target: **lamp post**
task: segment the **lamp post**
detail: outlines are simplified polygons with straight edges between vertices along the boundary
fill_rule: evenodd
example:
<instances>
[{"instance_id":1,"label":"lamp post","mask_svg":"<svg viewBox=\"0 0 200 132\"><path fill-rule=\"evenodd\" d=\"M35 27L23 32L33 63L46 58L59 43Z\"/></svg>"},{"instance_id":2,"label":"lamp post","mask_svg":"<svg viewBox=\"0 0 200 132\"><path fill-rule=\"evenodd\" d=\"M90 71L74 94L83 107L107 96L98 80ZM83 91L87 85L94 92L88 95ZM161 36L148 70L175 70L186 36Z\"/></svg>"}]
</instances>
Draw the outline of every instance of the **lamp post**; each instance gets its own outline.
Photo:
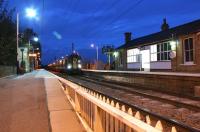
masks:
<instances>
[{"instance_id":1,"label":"lamp post","mask_svg":"<svg viewBox=\"0 0 200 132\"><path fill-rule=\"evenodd\" d=\"M17 59L16 57L17 61L17 74L19 74L19 56L18 55L19 55L18 51L19 47L19 18L20 14L18 11L16 17L17 17L16 20L17 18L16 27L16 31L17 29L16 34L16 39L17 43L16 41L17 45L16 43L17 52ZM30 18L32 18L36 17L37 14L35 9L31 8L26 8L26 16Z\"/></svg>"},{"instance_id":2,"label":"lamp post","mask_svg":"<svg viewBox=\"0 0 200 132\"><path fill-rule=\"evenodd\" d=\"M18 54L19 40L19 13L17 13L17 23L16 24L17 28L16 35L17 47L16 45L17 51L16 49L17 57L16 55L17 59L16 57L17 61L17 65L16 63L17 67L16 66L17 70L17 74L19 74L19 61Z\"/></svg>"},{"instance_id":3,"label":"lamp post","mask_svg":"<svg viewBox=\"0 0 200 132\"><path fill-rule=\"evenodd\" d=\"M97 62L96 63L96 67L98 71L98 61L99 57L98 50L98 46L96 46L96 60ZM94 48L95 46L94 44L91 44L90 47Z\"/></svg>"}]
</instances>

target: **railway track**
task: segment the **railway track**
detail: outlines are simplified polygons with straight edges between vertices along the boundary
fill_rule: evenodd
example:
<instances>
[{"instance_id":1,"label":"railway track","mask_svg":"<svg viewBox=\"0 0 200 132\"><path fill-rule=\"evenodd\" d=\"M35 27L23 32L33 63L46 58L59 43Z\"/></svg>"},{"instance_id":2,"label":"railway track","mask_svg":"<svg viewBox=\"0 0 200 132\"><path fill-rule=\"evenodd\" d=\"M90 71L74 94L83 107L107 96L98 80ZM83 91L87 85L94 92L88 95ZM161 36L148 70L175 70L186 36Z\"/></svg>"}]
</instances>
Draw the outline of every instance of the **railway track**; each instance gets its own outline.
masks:
<instances>
[{"instance_id":1,"label":"railway track","mask_svg":"<svg viewBox=\"0 0 200 132\"><path fill-rule=\"evenodd\" d=\"M163 95L163 93L158 93L157 91L154 95L155 91L144 90L140 90L132 88L126 86L122 86L118 84L109 83L109 82L110 81L97 78L91 78L87 76L77 76L75 77L67 77L67 80L68 79L75 83L88 87L95 87L95 90L100 91L103 93L107 93L114 98L126 103L127 104L133 104L151 112L156 113L166 118L171 120L171 119L177 122L183 123L183 126L187 127L192 130L196 131L200 131L200 127L199 125L200 121L199 119L199 123L195 121L193 123L192 119L187 119L186 117L187 113L188 115L198 113L200 112L200 103L198 100L194 100L183 98L177 99L178 97L175 99L171 98L170 100L171 95L166 98ZM154 102L155 104L151 104L151 106L146 106L145 102ZM166 111L171 111L171 113L169 114L165 114ZM161 110L155 110L156 107L160 107ZM174 115L169 115L173 113L182 118L176 117L176 115ZM183 111L180 110L187 110L186 114L185 115ZM170 106L170 108L166 108L163 106ZM144 101L140 106L141 100ZM62 74L62 77L66 78L65 74L64 77ZM188 124L188 120L190 121ZM192 101L193 103L190 102ZM196 101L196 106L195 104Z\"/></svg>"},{"instance_id":2,"label":"railway track","mask_svg":"<svg viewBox=\"0 0 200 132\"><path fill-rule=\"evenodd\" d=\"M145 97L156 100L162 101L164 103L171 104L177 107L185 108L189 109L193 111L200 112L200 100L195 100L184 98L180 98L175 100L172 98L168 98L162 97L163 93L156 92L157 96L153 93L155 93L154 91L145 90L143 89L141 90L137 89L139 88L135 89L132 87L122 86L124 85L113 84L113 82L109 82L109 81L97 78L91 78L88 76L75 76L83 80L89 81L93 83L108 87L113 88L111 89L116 89L121 90L134 94ZM183 99L188 100L188 102L186 101L187 103L181 101L181 100L185 100ZM195 104L191 104L189 101L196 102ZM171 96L169 97L174 97L175 99L175 96Z\"/></svg>"}]
</instances>

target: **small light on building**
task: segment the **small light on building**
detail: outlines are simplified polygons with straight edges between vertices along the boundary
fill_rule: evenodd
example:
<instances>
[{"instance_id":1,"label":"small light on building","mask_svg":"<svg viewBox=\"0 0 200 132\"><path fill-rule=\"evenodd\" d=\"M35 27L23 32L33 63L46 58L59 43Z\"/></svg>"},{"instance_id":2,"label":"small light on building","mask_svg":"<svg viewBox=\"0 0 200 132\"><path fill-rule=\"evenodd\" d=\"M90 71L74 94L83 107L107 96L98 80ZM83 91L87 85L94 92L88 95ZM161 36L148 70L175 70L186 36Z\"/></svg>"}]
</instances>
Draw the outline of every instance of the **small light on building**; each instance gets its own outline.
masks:
<instances>
[{"instance_id":1,"label":"small light on building","mask_svg":"<svg viewBox=\"0 0 200 132\"><path fill-rule=\"evenodd\" d=\"M114 57L118 57L119 53L116 51L113 53Z\"/></svg>"},{"instance_id":2,"label":"small light on building","mask_svg":"<svg viewBox=\"0 0 200 132\"><path fill-rule=\"evenodd\" d=\"M176 50L176 41L171 41L170 44L172 50Z\"/></svg>"}]
</instances>

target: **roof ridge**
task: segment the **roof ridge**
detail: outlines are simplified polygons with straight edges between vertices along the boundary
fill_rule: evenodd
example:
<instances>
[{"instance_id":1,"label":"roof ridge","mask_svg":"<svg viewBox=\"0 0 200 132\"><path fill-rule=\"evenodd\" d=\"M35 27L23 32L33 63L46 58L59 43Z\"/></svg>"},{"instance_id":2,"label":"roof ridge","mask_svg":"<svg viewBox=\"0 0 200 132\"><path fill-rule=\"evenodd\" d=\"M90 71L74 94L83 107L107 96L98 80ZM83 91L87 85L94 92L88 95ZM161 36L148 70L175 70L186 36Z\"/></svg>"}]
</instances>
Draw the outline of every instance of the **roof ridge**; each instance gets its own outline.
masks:
<instances>
[{"instance_id":1,"label":"roof ridge","mask_svg":"<svg viewBox=\"0 0 200 132\"><path fill-rule=\"evenodd\" d=\"M172 36L172 34L179 35L190 33L196 31L198 28L200 31L200 19L196 19L198 20L194 20L194 21L179 25L168 29L168 30L156 32L154 33L152 33L148 35L143 36L133 39L130 41L126 43L125 43L117 48L118 49L125 47L127 48L132 46L136 46L138 45L150 43L158 41L161 41L165 39L170 39Z\"/></svg>"}]
</instances>

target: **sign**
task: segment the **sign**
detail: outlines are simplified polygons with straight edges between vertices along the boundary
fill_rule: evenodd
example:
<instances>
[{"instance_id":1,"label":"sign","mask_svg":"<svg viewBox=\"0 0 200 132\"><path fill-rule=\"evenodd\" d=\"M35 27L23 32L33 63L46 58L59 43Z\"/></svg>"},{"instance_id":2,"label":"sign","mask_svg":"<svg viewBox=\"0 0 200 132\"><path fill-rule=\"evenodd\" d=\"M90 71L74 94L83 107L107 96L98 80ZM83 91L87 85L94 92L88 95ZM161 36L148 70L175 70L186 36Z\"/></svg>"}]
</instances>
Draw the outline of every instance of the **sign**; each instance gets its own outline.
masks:
<instances>
[{"instance_id":1,"label":"sign","mask_svg":"<svg viewBox=\"0 0 200 132\"><path fill-rule=\"evenodd\" d=\"M175 51L171 51L169 55L170 58L172 59L176 57L176 52Z\"/></svg>"},{"instance_id":2,"label":"sign","mask_svg":"<svg viewBox=\"0 0 200 132\"><path fill-rule=\"evenodd\" d=\"M36 57L38 55L36 54L29 54L29 57Z\"/></svg>"}]
</instances>

